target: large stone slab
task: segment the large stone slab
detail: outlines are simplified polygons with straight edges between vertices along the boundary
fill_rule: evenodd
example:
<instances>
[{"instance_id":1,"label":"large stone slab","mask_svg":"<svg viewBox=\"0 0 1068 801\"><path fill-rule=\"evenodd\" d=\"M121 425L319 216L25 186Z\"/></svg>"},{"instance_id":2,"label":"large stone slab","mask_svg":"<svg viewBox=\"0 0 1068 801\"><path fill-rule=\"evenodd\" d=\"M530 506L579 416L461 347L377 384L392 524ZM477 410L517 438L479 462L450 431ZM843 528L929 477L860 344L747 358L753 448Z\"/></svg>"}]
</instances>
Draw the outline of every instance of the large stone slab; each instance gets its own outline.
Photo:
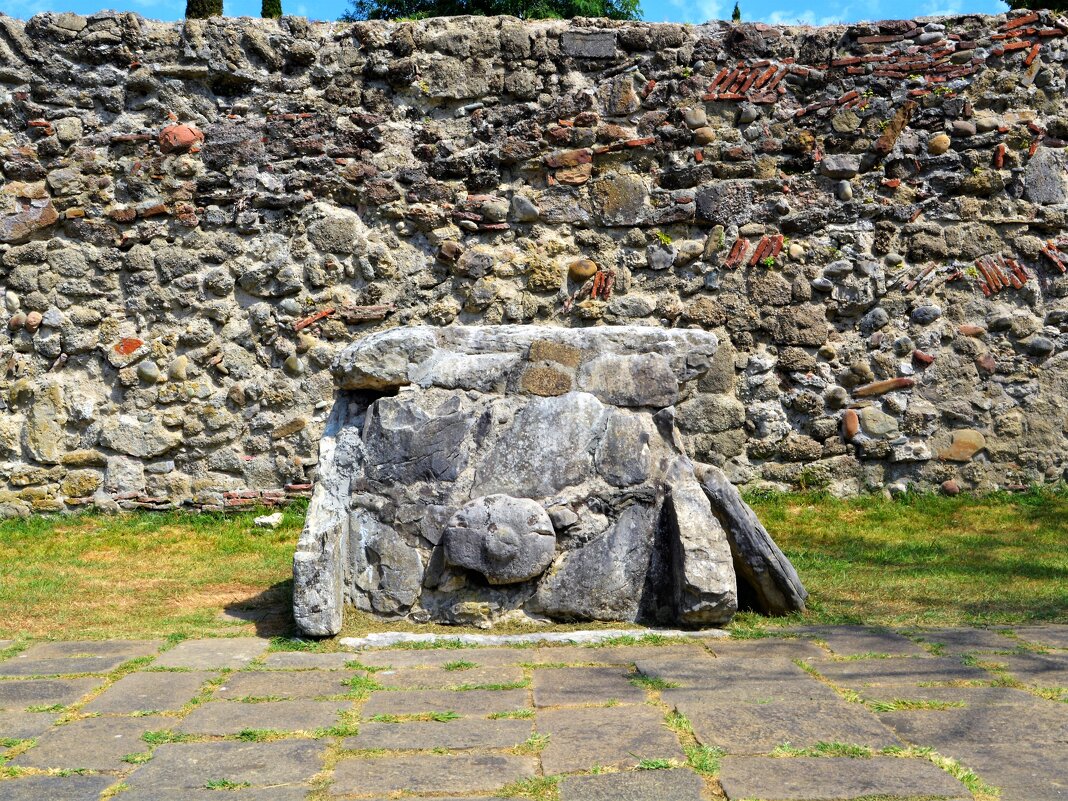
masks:
<instances>
[{"instance_id":1,"label":"large stone slab","mask_svg":"<svg viewBox=\"0 0 1068 801\"><path fill-rule=\"evenodd\" d=\"M0 681L0 708L15 709L24 709L31 706L48 706L72 704L100 686L104 680L100 678L88 677L69 679L41 679Z\"/></svg>"},{"instance_id":2,"label":"large stone slab","mask_svg":"<svg viewBox=\"0 0 1068 801\"><path fill-rule=\"evenodd\" d=\"M155 654L161 646L161 641L109 640L99 640L95 641L62 641L35 643L16 656L15 659L57 659L95 657L122 657L126 660Z\"/></svg>"},{"instance_id":3,"label":"large stone slab","mask_svg":"<svg viewBox=\"0 0 1068 801\"><path fill-rule=\"evenodd\" d=\"M833 653L839 656L858 656L866 654L883 654L893 656L926 656L929 652L919 645L903 635L886 628L861 626L828 626L824 627L807 627L804 632L825 642Z\"/></svg>"},{"instance_id":4,"label":"large stone slab","mask_svg":"<svg viewBox=\"0 0 1068 801\"><path fill-rule=\"evenodd\" d=\"M400 689L455 689L465 687L521 684L525 679L523 671L520 667L475 667L463 669L449 670L422 669L416 668L391 671L381 671L374 674L374 679L384 687Z\"/></svg>"},{"instance_id":5,"label":"large stone slab","mask_svg":"<svg viewBox=\"0 0 1068 801\"><path fill-rule=\"evenodd\" d=\"M1068 689L1068 654L1029 654L997 655L989 657L987 661L1001 665L1012 675L1026 684L1040 687Z\"/></svg>"},{"instance_id":6,"label":"large stone slab","mask_svg":"<svg viewBox=\"0 0 1068 801\"><path fill-rule=\"evenodd\" d=\"M331 727L336 723L342 711L350 707L352 702L336 701L276 701L257 703L218 701L202 704L196 707L174 728L180 732L198 735L232 735L247 730L265 730L291 732L299 731L310 732Z\"/></svg>"},{"instance_id":7,"label":"large stone slab","mask_svg":"<svg viewBox=\"0 0 1068 801\"><path fill-rule=\"evenodd\" d=\"M718 659L765 660L769 659L782 660L808 660L823 659L828 656L827 652L815 644L804 639L768 637L759 639L747 640L726 639L717 641L710 647Z\"/></svg>"},{"instance_id":8,"label":"large stone slab","mask_svg":"<svg viewBox=\"0 0 1068 801\"><path fill-rule=\"evenodd\" d=\"M816 680L791 661L773 658L764 660L716 659L697 662L690 660L661 660L654 656L648 659L640 659L635 663L640 674L677 684L681 689L670 688L663 691L665 699L692 691L703 691L709 700L733 700L740 703L749 702L763 703L772 700L785 700L789 698L817 700L822 699L833 700L839 697L832 687Z\"/></svg>"},{"instance_id":9,"label":"large stone slab","mask_svg":"<svg viewBox=\"0 0 1068 801\"><path fill-rule=\"evenodd\" d=\"M134 673L124 676L83 708L85 712L112 714L124 714L147 711L174 711L180 708L194 697L202 685L217 674L206 672L159 672L152 671Z\"/></svg>"},{"instance_id":10,"label":"large stone slab","mask_svg":"<svg viewBox=\"0 0 1068 801\"><path fill-rule=\"evenodd\" d=\"M254 786L274 786L301 785L321 770L327 743L313 740L291 740L263 743L231 741L163 744L157 748L151 761L136 769L124 782L147 798L179 797L180 791L204 789L208 782L225 780L237 784L248 783Z\"/></svg>"},{"instance_id":11,"label":"large stone slab","mask_svg":"<svg viewBox=\"0 0 1068 801\"><path fill-rule=\"evenodd\" d=\"M122 801L305 801L311 791L311 787L306 785L280 787L251 787L239 786L225 789L224 799L220 799L220 791L213 789L148 789L138 788L124 791Z\"/></svg>"},{"instance_id":12,"label":"large stone slab","mask_svg":"<svg viewBox=\"0 0 1068 801\"><path fill-rule=\"evenodd\" d=\"M469 662L481 667L504 665L516 665L532 661L533 649L473 648L434 648L424 649L367 650L350 654L350 658L370 667L383 667L400 668L417 667L440 668L447 664L459 662Z\"/></svg>"},{"instance_id":13,"label":"large stone slab","mask_svg":"<svg viewBox=\"0 0 1068 801\"><path fill-rule=\"evenodd\" d=\"M345 695L351 691L351 687L345 683L353 674L336 671L279 673L272 671L245 671L228 675L213 694L215 698L232 700L247 699L275 700L292 699L311 699L323 696Z\"/></svg>"},{"instance_id":14,"label":"large stone slab","mask_svg":"<svg viewBox=\"0 0 1068 801\"><path fill-rule=\"evenodd\" d=\"M863 798L904 799L919 797L933 801L970 801L972 796L965 786L947 773L926 760L879 757L867 759L835 758L806 758L726 757L721 764L720 782L728 801L759 798L763 801L846 801Z\"/></svg>"},{"instance_id":15,"label":"large stone slab","mask_svg":"<svg viewBox=\"0 0 1068 801\"><path fill-rule=\"evenodd\" d=\"M7 739L27 739L36 737L46 732L56 719L56 714L50 713L0 710L0 740Z\"/></svg>"},{"instance_id":16,"label":"large stone slab","mask_svg":"<svg viewBox=\"0 0 1068 801\"><path fill-rule=\"evenodd\" d=\"M973 771L985 781L1001 790L1000 801L1064 801L1068 796L1068 743L1035 743L1021 741L1009 743L956 744L948 754Z\"/></svg>"},{"instance_id":17,"label":"large stone slab","mask_svg":"<svg viewBox=\"0 0 1068 801\"><path fill-rule=\"evenodd\" d=\"M265 652L269 644L269 640L257 638L216 638L218 639L185 640L159 656L153 665L160 667L186 668L199 670L236 669L242 668Z\"/></svg>"},{"instance_id":18,"label":"large stone slab","mask_svg":"<svg viewBox=\"0 0 1068 801\"><path fill-rule=\"evenodd\" d=\"M383 723L370 722L361 724L358 735L344 739L341 746L346 749L365 750L377 749L396 750L431 750L441 748L452 750L489 749L508 749L525 742L533 731L532 721L521 719L485 720L465 718L444 722L429 721L425 722Z\"/></svg>"},{"instance_id":19,"label":"large stone slab","mask_svg":"<svg viewBox=\"0 0 1068 801\"><path fill-rule=\"evenodd\" d=\"M366 719L380 714L397 715L413 715L434 712L454 712L460 716L481 717L494 713L511 711L527 707L527 692L523 690L486 690L454 691L445 690L441 691L375 691L361 708L361 715Z\"/></svg>"},{"instance_id":20,"label":"large stone slab","mask_svg":"<svg viewBox=\"0 0 1068 801\"><path fill-rule=\"evenodd\" d=\"M776 700L765 703L737 704L724 699L710 702L707 693L674 691L668 703L690 720L697 738L704 745L716 746L731 754L755 754L768 753L784 743L801 748L813 746L821 742L840 742L879 748L900 744L898 738L861 704L852 704L842 701Z\"/></svg>"},{"instance_id":21,"label":"large stone slab","mask_svg":"<svg viewBox=\"0 0 1068 801\"><path fill-rule=\"evenodd\" d=\"M118 655L78 656L63 658L34 658L22 653L0 663L0 676L49 676L94 673L100 674L110 672L128 660L126 656Z\"/></svg>"},{"instance_id":22,"label":"large stone slab","mask_svg":"<svg viewBox=\"0 0 1068 801\"><path fill-rule=\"evenodd\" d=\"M335 766L332 789L334 793L387 794L402 791L411 793L444 792L472 793L493 791L518 780L537 775L537 759L530 757L495 754L481 755L450 755L390 756L372 759L343 759Z\"/></svg>"},{"instance_id":23,"label":"large stone slab","mask_svg":"<svg viewBox=\"0 0 1068 801\"><path fill-rule=\"evenodd\" d=\"M589 776L574 776L565 778L560 787L560 801L668 801L700 801L704 784L699 776L687 770L648 770Z\"/></svg>"},{"instance_id":24,"label":"large stone slab","mask_svg":"<svg viewBox=\"0 0 1068 801\"><path fill-rule=\"evenodd\" d=\"M1068 625L1047 625L1045 626L1022 627L1016 629L1016 633L1019 638L1028 642L1055 649L1068 649Z\"/></svg>"},{"instance_id":25,"label":"large stone slab","mask_svg":"<svg viewBox=\"0 0 1068 801\"><path fill-rule=\"evenodd\" d=\"M615 703L643 703L646 699L644 691L630 682L633 675L618 668L577 667L573 668L552 668L535 670L533 682L534 703L538 707Z\"/></svg>"},{"instance_id":26,"label":"large stone slab","mask_svg":"<svg viewBox=\"0 0 1068 801\"><path fill-rule=\"evenodd\" d=\"M932 746L943 752L954 745L1028 741L1032 742L1063 743L1068 742L1068 714L1063 703L1035 699L1031 702L1011 704L981 705L935 710L908 710L879 713L878 718L904 739L913 743Z\"/></svg>"},{"instance_id":27,"label":"large stone slab","mask_svg":"<svg viewBox=\"0 0 1068 801\"><path fill-rule=\"evenodd\" d=\"M1009 650L1015 648L1022 643L1014 637L1012 629L997 629L966 627L957 628L921 629L910 632L918 639L937 647L944 653L951 654L978 653Z\"/></svg>"},{"instance_id":28,"label":"large stone slab","mask_svg":"<svg viewBox=\"0 0 1068 801\"><path fill-rule=\"evenodd\" d=\"M549 735L549 741L541 755L543 769L547 775L587 770L597 767L634 767L644 759L685 759L677 738L666 726L662 711L649 706L584 708L537 711L535 725L538 733Z\"/></svg>"},{"instance_id":29,"label":"large stone slab","mask_svg":"<svg viewBox=\"0 0 1068 801\"><path fill-rule=\"evenodd\" d=\"M0 781L0 797L7 801L94 801L99 797L102 792L117 782L116 777L95 775L46 776L26 776Z\"/></svg>"},{"instance_id":30,"label":"large stone slab","mask_svg":"<svg viewBox=\"0 0 1068 801\"><path fill-rule=\"evenodd\" d=\"M11 764L44 769L82 769L108 771L120 770L129 766L122 758L126 755L148 751L150 747L140 739L146 731L166 729L173 727L174 720L156 715L130 718L102 717L82 719L54 728L38 739L37 745L15 758Z\"/></svg>"},{"instance_id":31,"label":"large stone slab","mask_svg":"<svg viewBox=\"0 0 1068 801\"><path fill-rule=\"evenodd\" d=\"M952 658L906 658L898 658L811 662L812 666L822 675L834 683L854 689L891 684L917 684L923 682L988 681L994 678L992 674L979 668L964 664Z\"/></svg>"},{"instance_id":32,"label":"large stone slab","mask_svg":"<svg viewBox=\"0 0 1068 801\"><path fill-rule=\"evenodd\" d=\"M345 670L348 663L356 658L354 654L341 652L322 653L295 651L285 651L266 654L263 665L263 669L276 670L307 670L311 669L326 670Z\"/></svg>"}]
</instances>

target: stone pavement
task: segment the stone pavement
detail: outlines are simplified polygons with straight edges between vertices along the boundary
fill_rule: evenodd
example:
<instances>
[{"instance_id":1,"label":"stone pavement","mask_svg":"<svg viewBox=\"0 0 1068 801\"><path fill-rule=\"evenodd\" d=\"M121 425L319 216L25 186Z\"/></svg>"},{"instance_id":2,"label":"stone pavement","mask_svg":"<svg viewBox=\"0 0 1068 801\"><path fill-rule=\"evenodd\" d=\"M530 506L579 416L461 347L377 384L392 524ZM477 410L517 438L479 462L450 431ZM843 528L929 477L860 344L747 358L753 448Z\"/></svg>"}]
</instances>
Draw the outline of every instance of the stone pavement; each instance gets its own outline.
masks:
<instances>
[{"instance_id":1,"label":"stone pavement","mask_svg":"<svg viewBox=\"0 0 1068 801\"><path fill-rule=\"evenodd\" d=\"M1068 800L1068 625L1007 629L890 630L859 627L810 627L789 630L791 637L521 647L370 650L342 653L271 650L270 640L244 637L179 642L134 641L10 643L0 653L0 796L3 801L153 801L431 798L487 801L506 796L565 801L634 801L890 799L986 799L999 789L1001 801Z\"/></svg>"}]
</instances>

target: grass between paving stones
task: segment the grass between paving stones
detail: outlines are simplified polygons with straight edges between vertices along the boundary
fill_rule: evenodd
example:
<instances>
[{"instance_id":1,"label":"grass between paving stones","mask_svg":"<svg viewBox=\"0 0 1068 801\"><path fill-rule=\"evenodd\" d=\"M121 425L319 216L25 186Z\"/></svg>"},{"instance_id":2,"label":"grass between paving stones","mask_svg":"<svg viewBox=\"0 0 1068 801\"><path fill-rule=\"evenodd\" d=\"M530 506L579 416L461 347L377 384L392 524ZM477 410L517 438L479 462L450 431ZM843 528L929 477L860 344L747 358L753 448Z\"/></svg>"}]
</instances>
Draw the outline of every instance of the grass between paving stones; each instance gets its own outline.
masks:
<instances>
[{"instance_id":1,"label":"grass between paving stones","mask_svg":"<svg viewBox=\"0 0 1068 801\"><path fill-rule=\"evenodd\" d=\"M1068 619L1068 489L982 496L907 495L893 500L871 495L842 500L820 493L750 494L746 497L797 568L811 595L808 615L772 621L750 613L739 614L731 628L736 637L755 636L797 623L855 623L905 625L1007 624ZM279 529L257 529L251 521L262 509L228 515L182 512L43 516L0 523L0 638L184 637L258 633L295 634L286 616L291 589L291 557L305 515L303 503L285 508ZM343 634L349 636L388 630L455 635L455 627L381 620L349 611ZM270 606L282 612L271 633L265 623L225 624L218 619L219 612ZM334 650L333 641L312 643L289 636L273 640L271 650ZM620 635L599 646L667 644L666 638ZM622 624L579 623L554 626L554 630L621 628ZM459 641L446 639L433 644L409 643L403 648L464 647ZM498 628L499 633L530 630L514 622Z\"/></svg>"}]
</instances>

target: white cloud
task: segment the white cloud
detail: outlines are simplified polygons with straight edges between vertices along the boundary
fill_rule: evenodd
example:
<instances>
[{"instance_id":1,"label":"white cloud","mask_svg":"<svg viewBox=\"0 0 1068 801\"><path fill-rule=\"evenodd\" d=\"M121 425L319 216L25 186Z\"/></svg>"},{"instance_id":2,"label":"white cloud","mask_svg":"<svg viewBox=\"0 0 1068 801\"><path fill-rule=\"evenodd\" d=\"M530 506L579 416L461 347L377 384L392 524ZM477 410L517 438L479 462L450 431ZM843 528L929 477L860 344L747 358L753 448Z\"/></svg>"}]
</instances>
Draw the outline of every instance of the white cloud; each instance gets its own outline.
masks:
<instances>
[{"instance_id":1,"label":"white cloud","mask_svg":"<svg viewBox=\"0 0 1068 801\"><path fill-rule=\"evenodd\" d=\"M811 9L800 10L795 9L785 10L775 10L761 16L759 21L775 25L808 25L812 26L836 24L844 21L849 8L843 8L836 14L820 16Z\"/></svg>"}]
</instances>

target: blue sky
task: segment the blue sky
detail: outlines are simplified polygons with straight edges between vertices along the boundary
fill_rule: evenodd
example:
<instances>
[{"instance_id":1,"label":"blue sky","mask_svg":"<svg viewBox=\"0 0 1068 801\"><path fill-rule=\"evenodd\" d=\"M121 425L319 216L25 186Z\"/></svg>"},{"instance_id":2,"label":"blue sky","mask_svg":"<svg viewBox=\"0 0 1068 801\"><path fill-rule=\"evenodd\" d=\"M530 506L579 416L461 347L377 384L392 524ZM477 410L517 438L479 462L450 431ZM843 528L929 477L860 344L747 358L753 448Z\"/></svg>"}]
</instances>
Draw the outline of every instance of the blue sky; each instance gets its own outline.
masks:
<instances>
[{"instance_id":1,"label":"blue sky","mask_svg":"<svg viewBox=\"0 0 1068 801\"><path fill-rule=\"evenodd\" d=\"M998 0L741 0L743 15L747 21L761 21L779 24L822 24L942 14L1003 12L1008 6ZM88 15L104 8L138 12L147 18L176 19L184 14L185 0L0 0L0 12L24 18L43 11L73 11ZM709 19L730 17L734 0L642 0L644 19L651 21L702 22ZM336 19L347 5L347 0L329 0L322 2L307 0L283 0L283 8L288 13L326 20ZM225 0L225 13L231 16L259 16L260 0Z\"/></svg>"}]
</instances>

